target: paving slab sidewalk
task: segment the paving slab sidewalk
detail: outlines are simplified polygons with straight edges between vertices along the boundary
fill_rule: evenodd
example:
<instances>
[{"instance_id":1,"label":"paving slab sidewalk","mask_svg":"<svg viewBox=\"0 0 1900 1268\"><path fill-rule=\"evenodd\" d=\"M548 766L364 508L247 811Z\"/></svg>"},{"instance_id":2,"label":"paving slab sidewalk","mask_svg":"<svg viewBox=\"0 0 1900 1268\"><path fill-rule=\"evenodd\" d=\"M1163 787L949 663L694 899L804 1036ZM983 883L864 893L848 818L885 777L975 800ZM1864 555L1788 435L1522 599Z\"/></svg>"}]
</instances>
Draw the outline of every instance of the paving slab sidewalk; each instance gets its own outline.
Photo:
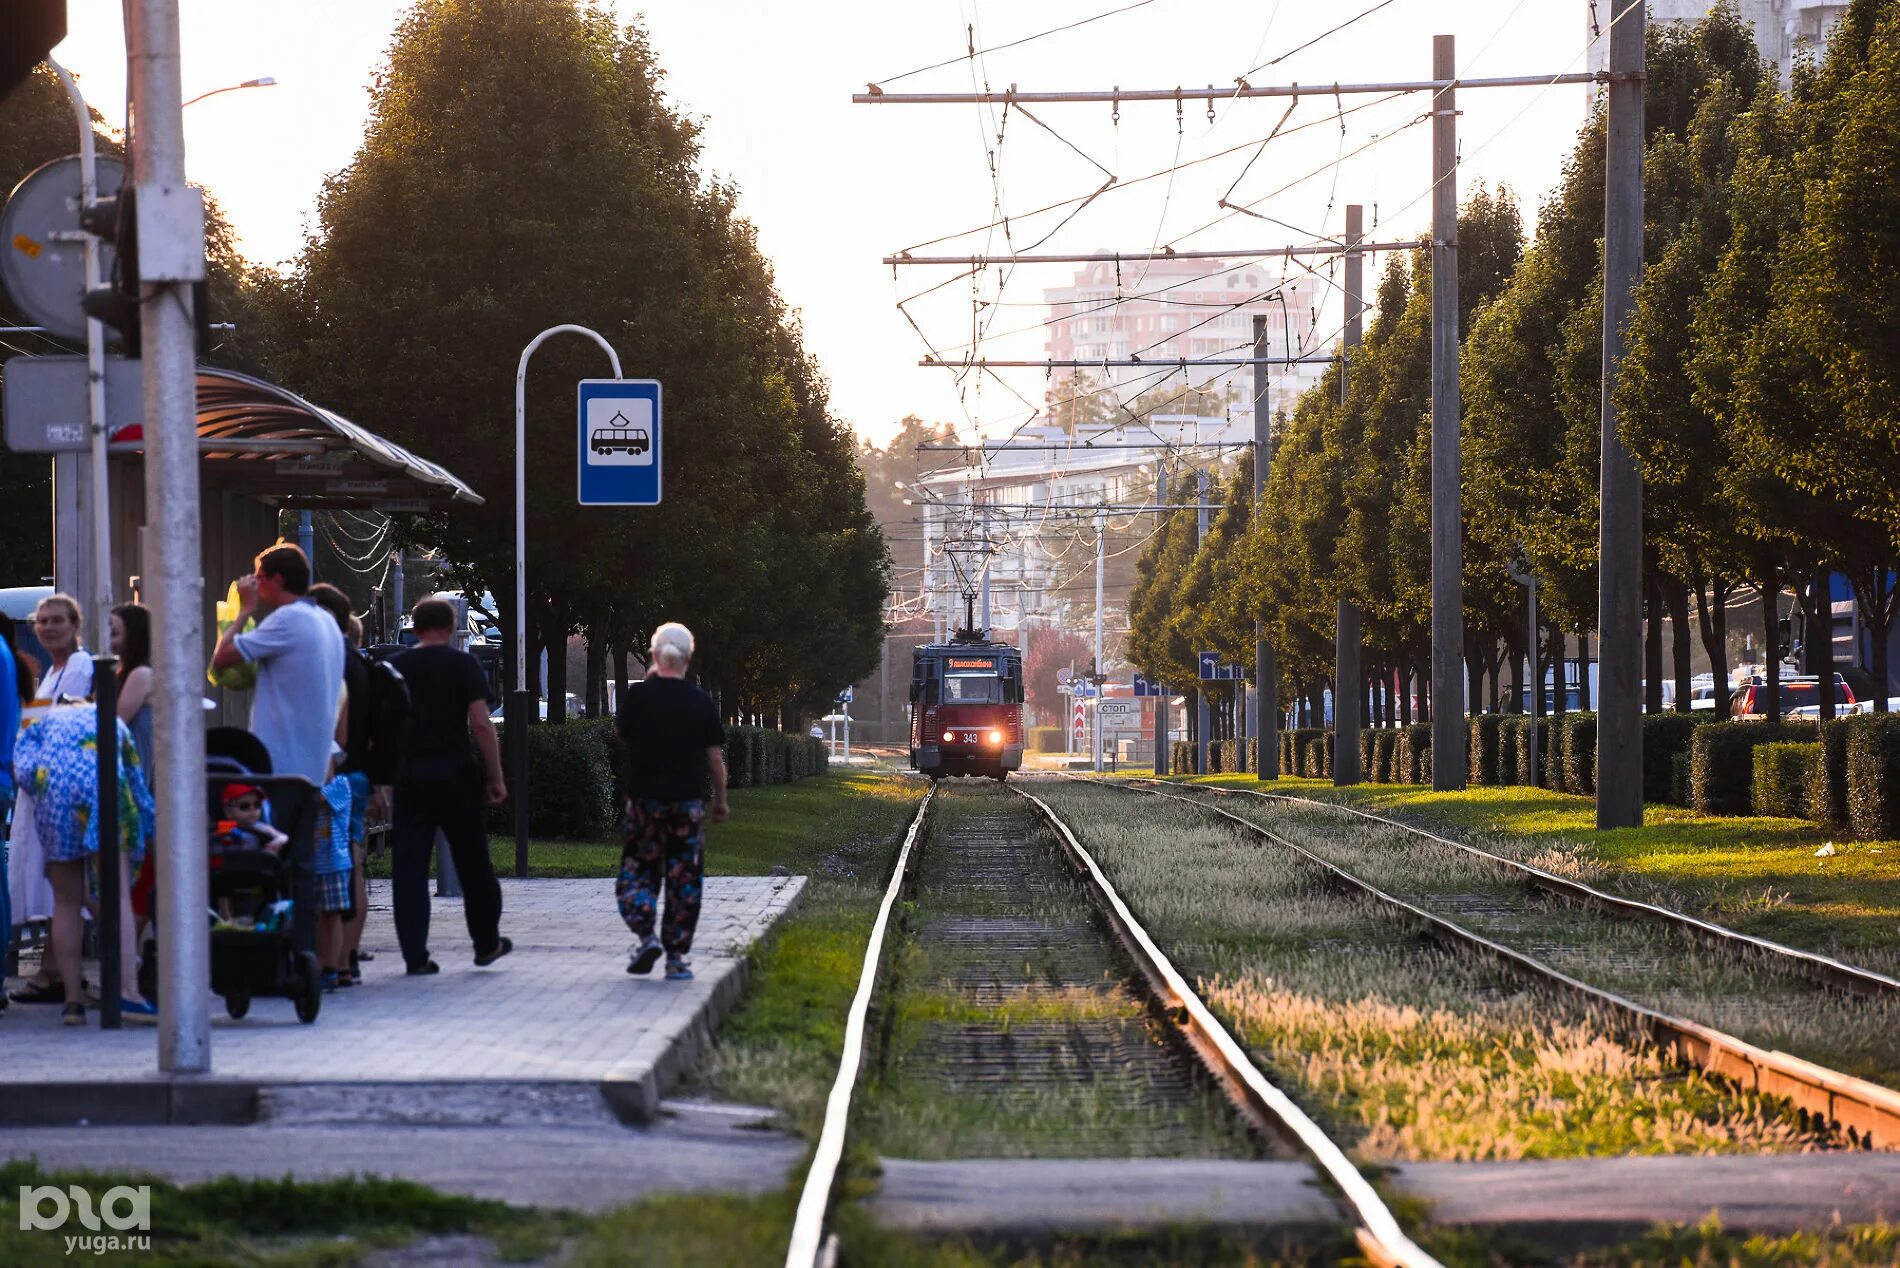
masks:
<instances>
[{"instance_id":1,"label":"paving slab sidewalk","mask_svg":"<svg viewBox=\"0 0 1900 1268\"><path fill-rule=\"evenodd\" d=\"M804 877L709 877L693 959L696 978L683 984L625 973L629 939L606 880L504 880L503 932L514 940L514 953L487 969L475 968L458 899L434 899L430 942L440 975L405 977L396 943L387 881L372 881L364 946L375 953L362 985L327 995L316 1023L300 1025L288 1000L258 998L242 1022L224 1018L215 999L211 1074L170 1078L158 1074L153 1029L132 1025L116 1033L86 1028L62 1028L57 1007L14 1004L0 1021L0 1124L211 1122L247 1121L256 1115L260 1092L274 1087L344 1083L363 1085L593 1085L623 1120L650 1119L665 1091L708 1043L717 1020L736 1002L746 975L745 951L796 901Z\"/></svg>"}]
</instances>

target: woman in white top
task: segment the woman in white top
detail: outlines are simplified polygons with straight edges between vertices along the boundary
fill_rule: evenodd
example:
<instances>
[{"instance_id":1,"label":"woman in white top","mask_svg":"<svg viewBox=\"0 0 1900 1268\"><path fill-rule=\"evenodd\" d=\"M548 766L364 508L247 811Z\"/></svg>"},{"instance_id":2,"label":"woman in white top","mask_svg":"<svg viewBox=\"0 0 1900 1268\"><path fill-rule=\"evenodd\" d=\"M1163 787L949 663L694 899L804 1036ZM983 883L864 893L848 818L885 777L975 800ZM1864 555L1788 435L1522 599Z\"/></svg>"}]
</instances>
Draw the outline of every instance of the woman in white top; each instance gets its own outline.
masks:
<instances>
[{"instance_id":1,"label":"woman in white top","mask_svg":"<svg viewBox=\"0 0 1900 1268\"><path fill-rule=\"evenodd\" d=\"M22 710L23 725L30 725L62 699L85 699L91 696L93 684L93 659L81 645L82 619L78 603L68 594L56 593L41 600L34 615L34 631L50 659L32 699ZM46 876L44 852L38 838L30 793L22 789L17 798L8 864L15 922L23 923L36 918L51 918L54 906L52 887ZM17 1002L60 1002L65 998L49 965L43 963L42 970L10 997Z\"/></svg>"}]
</instances>

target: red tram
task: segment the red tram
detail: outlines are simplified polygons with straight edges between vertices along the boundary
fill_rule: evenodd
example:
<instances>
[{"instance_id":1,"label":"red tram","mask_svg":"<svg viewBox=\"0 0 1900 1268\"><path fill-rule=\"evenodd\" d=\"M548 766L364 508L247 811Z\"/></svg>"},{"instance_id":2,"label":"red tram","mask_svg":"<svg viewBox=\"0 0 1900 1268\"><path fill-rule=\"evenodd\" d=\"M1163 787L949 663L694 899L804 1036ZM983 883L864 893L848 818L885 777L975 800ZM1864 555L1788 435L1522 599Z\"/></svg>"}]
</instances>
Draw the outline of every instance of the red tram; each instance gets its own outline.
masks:
<instances>
[{"instance_id":1,"label":"red tram","mask_svg":"<svg viewBox=\"0 0 1900 1268\"><path fill-rule=\"evenodd\" d=\"M1016 647L961 635L949 643L924 645L914 651L911 687L911 765L935 780L946 776L977 775L1003 780L1021 767L1024 745L1023 712L1024 689L1021 654Z\"/></svg>"}]
</instances>

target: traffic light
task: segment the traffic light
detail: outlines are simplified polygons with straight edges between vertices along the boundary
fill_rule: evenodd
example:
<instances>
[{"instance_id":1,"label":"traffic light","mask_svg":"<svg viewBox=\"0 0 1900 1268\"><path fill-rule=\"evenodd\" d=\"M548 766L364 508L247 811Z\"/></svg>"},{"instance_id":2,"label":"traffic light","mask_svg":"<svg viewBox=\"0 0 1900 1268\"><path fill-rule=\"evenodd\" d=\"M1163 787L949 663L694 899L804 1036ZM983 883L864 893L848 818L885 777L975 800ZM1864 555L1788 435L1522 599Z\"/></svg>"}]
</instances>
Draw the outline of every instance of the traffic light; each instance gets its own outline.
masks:
<instances>
[{"instance_id":1,"label":"traffic light","mask_svg":"<svg viewBox=\"0 0 1900 1268\"><path fill-rule=\"evenodd\" d=\"M66 0L4 0L0 5L0 99L16 88L67 34Z\"/></svg>"},{"instance_id":2,"label":"traffic light","mask_svg":"<svg viewBox=\"0 0 1900 1268\"><path fill-rule=\"evenodd\" d=\"M136 189L128 183L117 194L98 199L80 212L80 224L86 231L115 246L113 273L104 285L88 290L81 305L88 316L97 319L117 333L126 356L136 358L141 354Z\"/></svg>"},{"instance_id":3,"label":"traffic light","mask_svg":"<svg viewBox=\"0 0 1900 1268\"><path fill-rule=\"evenodd\" d=\"M99 320L117 334L125 356L136 359L141 353L141 280L136 187L127 183L116 194L99 199L80 212L81 228L114 245L115 253L112 275L104 284L87 292L81 305L88 316ZM210 342L210 316L207 284L201 280L192 284L196 355L202 355Z\"/></svg>"}]
</instances>

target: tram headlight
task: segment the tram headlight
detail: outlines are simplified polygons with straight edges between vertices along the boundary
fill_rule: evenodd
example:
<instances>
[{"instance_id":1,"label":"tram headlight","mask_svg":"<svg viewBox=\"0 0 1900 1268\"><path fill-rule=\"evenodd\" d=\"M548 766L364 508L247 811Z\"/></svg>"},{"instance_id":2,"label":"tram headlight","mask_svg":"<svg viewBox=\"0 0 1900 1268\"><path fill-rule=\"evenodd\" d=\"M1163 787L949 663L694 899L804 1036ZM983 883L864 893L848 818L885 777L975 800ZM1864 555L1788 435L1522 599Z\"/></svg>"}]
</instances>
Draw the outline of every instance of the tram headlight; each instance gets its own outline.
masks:
<instances>
[{"instance_id":1,"label":"tram headlight","mask_svg":"<svg viewBox=\"0 0 1900 1268\"><path fill-rule=\"evenodd\" d=\"M997 745L1001 744L1003 738L1001 730L993 729L987 732L987 738L989 743L993 745Z\"/></svg>"},{"instance_id":2,"label":"tram headlight","mask_svg":"<svg viewBox=\"0 0 1900 1268\"><path fill-rule=\"evenodd\" d=\"M943 734L942 739L944 743L954 743L956 739L956 732L947 729Z\"/></svg>"}]
</instances>

